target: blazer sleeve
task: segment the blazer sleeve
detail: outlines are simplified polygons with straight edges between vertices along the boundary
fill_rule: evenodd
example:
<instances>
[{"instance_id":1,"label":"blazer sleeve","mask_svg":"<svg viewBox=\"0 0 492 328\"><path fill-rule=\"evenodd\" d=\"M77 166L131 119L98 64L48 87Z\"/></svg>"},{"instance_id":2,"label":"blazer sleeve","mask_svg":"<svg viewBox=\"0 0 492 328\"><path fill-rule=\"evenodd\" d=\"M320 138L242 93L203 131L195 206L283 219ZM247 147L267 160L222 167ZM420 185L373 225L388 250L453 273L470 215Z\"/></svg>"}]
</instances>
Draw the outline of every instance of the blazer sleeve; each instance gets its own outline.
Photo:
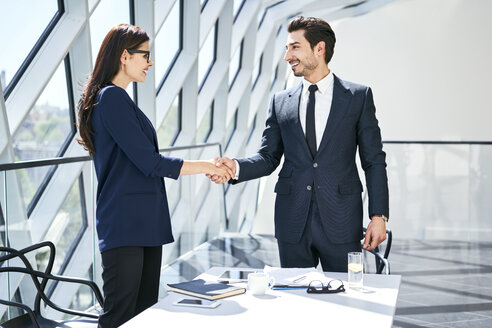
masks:
<instances>
[{"instance_id":1,"label":"blazer sleeve","mask_svg":"<svg viewBox=\"0 0 492 328\"><path fill-rule=\"evenodd\" d=\"M232 184L258 178L264 176L271 174L277 167L280 163L281 158L284 152L283 142L281 136L280 128L277 119L275 107L275 95L271 98L268 117L266 123L266 127L263 133L261 146L256 154L248 158L243 158L237 159L240 167L239 178L238 180L230 180Z\"/></svg>"},{"instance_id":2,"label":"blazer sleeve","mask_svg":"<svg viewBox=\"0 0 492 328\"><path fill-rule=\"evenodd\" d=\"M371 89L367 88L365 91L363 108L361 114L358 124L357 131L357 135L359 147L359 154L363 170L365 171L366 183L369 199L369 215L376 214L382 214L389 217L389 205L388 186L385 159L386 155L382 148L382 142L380 130L375 113L375 108Z\"/></svg>"},{"instance_id":3,"label":"blazer sleeve","mask_svg":"<svg viewBox=\"0 0 492 328\"><path fill-rule=\"evenodd\" d=\"M101 110L102 124L123 152L130 160L145 176L162 177L166 177L176 179L179 177L180 171L183 164L183 160L179 158L167 157L160 155L155 149L154 145L145 134L139 121L131 100L123 89L115 87L106 89L100 99L97 110Z\"/></svg>"}]
</instances>

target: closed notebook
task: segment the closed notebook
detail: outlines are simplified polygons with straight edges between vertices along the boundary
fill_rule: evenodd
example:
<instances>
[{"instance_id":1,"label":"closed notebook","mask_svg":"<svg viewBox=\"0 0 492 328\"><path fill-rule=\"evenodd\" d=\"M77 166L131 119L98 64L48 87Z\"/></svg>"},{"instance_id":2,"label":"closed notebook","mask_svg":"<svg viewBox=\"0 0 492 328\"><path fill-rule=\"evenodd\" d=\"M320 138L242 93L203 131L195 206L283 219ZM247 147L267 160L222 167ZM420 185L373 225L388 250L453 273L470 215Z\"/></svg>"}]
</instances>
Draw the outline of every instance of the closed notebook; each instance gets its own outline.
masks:
<instances>
[{"instance_id":1,"label":"closed notebook","mask_svg":"<svg viewBox=\"0 0 492 328\"><path fill-rule=\"evenodd\" d=\"M214 282L208 282L202 279L192 280L193 281L179 283L175 284L167 284L168 290L196 297L210 300L214 300L245 293L246 289L241 287L233 286L227 284Z\"/></svg>"}]
</instances>

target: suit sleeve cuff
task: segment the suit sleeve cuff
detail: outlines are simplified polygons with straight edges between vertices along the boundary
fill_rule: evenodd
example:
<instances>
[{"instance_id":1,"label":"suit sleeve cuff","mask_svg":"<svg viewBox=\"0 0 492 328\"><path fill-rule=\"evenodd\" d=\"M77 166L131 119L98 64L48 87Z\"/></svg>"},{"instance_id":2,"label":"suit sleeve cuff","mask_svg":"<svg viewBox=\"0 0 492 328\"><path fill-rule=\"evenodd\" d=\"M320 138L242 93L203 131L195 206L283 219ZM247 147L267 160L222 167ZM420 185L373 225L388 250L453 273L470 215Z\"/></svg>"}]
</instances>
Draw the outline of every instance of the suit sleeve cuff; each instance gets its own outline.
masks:
<instances>
[{"instance_id":1,"label":"suit sleeve cuff","mask_svg":"<svg viewBox=\"0 0 492 328\"><path fill-rule=\"evenodd\" d=\"M177 180L180 175L180 172L183 165L183 159L179 158L170 157L166 157L166 159L171 167L168 173L165 177Z\"/></svg>"}]
</instances>

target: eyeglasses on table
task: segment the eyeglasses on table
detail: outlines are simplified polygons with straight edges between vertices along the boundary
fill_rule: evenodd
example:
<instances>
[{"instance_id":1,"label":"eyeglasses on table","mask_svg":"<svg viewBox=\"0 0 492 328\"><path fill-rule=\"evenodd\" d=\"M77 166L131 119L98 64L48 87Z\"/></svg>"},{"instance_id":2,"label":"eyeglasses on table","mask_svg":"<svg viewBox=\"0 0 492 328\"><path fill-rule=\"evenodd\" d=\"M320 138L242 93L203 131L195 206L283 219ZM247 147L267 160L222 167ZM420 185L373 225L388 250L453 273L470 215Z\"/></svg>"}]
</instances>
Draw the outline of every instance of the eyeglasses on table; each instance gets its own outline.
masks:
<instances>
[{"instance_id":1,"label":"eyeglasses on table","mask_svg":"<svg viewBox=\"0 0 492 328\"><path fill-rule=\"evenodd\" d=\"M345 292L345 289L342 281L338 279L335 279L330 281L325 286L322 281L318 280L314 280L310 282L307 289L307 293L318 294L329 294L336 293Z\"/></svg>"}]
</instances>

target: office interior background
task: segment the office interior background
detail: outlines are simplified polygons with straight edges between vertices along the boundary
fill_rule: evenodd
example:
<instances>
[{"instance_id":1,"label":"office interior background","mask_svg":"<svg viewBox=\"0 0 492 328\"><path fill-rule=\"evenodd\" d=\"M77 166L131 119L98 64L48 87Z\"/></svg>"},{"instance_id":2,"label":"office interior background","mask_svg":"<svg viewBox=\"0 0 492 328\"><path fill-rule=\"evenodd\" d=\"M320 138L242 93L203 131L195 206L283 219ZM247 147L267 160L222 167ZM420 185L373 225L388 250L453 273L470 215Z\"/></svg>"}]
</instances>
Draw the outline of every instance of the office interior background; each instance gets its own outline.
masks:
<instances>
[{"instance_id":1,"label":"office interior background","mask_svg":"<svg viewBox=\"0 0 492 328\"><path fill-rule=\"evenodd\" d=\"M57 254L53 272L69 276L85 277L101 283L100 259L95 231L95 192L97 183L88 153L77 143L76 106L103 38L112 26L122 22L139 25L150 34L153 66L149 71L146 82L129 86L128 93L156 127L161 153L191 159L209 159L217 156L240 157L254 154L260 144L270 98L274 93L299 82L283 59L288 21L298 15L321 17L331 23L337 38L334 56L329 66L338 77L372 86L387 159L390 194L390 224L396 246L404 247L416 242L424 248L445 244L463 246L459 250L479 249L477 257L470 259L469 253L457 254L476 264L489 256L492 237L492 139L489 85L492 67L489 62L492 57L492 1L484 0L70 0L0 0L0 164L56 158L79 158L70 162L47 162L38 166L0 170L0 245L21 248L47 239L55 243ZM167 266L217 237L228 235L273 235L274 186L278 174L234 186L212 184L203 176L184 177L174 182L166 178L175 242L164 247L163 266ZM80 309L90 308L95 301L87 289L62 284L48 285L48 293L56 303ZM0 276L0 298L30 303L36 295L29 278L11 274ZM402 327L430 326L457 327L458 319L442 323L409 318L399 321ZM474 320L492 324L492 290L488 290L485 312L476 312ZM0 305L0 323L19 313ZM30 259L38 268L46 265L46 254L41 252ZM487 264L477 272L484 275L491 270Z\"/></svg>"}]
</instances>

